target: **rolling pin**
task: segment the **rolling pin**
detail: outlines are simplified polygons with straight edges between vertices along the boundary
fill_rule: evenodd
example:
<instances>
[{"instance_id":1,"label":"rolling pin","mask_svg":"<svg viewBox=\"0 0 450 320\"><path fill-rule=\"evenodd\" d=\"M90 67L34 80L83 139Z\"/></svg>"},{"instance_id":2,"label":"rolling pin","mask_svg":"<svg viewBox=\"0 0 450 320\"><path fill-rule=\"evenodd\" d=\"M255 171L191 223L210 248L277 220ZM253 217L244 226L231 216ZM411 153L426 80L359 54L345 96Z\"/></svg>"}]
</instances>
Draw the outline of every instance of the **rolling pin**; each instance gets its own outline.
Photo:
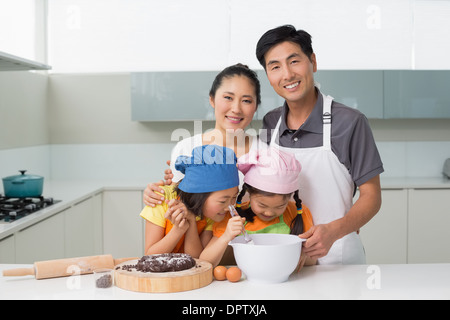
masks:
<instances>
[{"instance_id":1,"label":"rolling pin","mask_svg":"<svg viewBox=\"0 0 450 320\"><path fill-rule=\"evenodd\" d=\"M20 268L5 270L3 272L3 276L19 276L34 275L36 279L43 279L85 274L93 273L94 269L105 268L113 269L115 265L116 265L129 260L136 259L135 257L129 258L113 259L112 255L100 255L96 256L92 256L72 258L35 262L33 268Z\"/></svg>"}]
</instances>

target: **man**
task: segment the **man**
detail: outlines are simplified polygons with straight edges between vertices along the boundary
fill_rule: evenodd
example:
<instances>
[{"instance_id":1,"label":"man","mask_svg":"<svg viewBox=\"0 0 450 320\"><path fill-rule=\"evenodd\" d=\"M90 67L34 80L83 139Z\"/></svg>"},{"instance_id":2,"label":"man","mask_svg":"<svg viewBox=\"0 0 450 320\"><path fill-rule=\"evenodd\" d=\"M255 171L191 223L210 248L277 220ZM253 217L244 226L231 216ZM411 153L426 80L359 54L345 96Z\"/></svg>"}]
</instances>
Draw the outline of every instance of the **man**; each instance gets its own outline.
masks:
<instances>
[{"instance_id":1,"label":"man","mask_svg":"<svg viewBox=\"0 0 450 320\"><path fill-rule=\"evenodd\" d=\"M360 112L333 101L331 97L322 94L314 85L314 74L317 70L317 61L311 45L311 36L303 30L296 30L293 26L287 25L270 30L264 34L258 42L256 50L257 58L265 70L271 86L285 101L284 105L267 113L263 120L263 130L268 134L260 137L271 145L277 145L283 150L293 153L302 165L302 172L300 176L300 196L305 204L310 208L315 226L299 237L307 239L303 251L312 258L319 258L319 264L365 264L364 250L358 234L359 229L377 213L381 205L381 193L379 176L384 170L367 118ZM355 185L359 188L360 194L359 199L353 204Z\"/></svg>"}]
</instances>

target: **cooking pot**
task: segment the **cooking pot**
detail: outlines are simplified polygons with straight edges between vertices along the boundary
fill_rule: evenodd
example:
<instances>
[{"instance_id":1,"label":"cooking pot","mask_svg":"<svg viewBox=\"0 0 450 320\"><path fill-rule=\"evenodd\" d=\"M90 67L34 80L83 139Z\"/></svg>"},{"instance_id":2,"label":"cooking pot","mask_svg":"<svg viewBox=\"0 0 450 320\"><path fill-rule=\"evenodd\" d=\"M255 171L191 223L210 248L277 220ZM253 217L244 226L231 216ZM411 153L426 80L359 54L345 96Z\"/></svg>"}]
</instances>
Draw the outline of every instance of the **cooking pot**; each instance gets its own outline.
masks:
<instances>
[{"instance_id":1,"label":"cooking pot","mask_svg":"<svg viewBox=\"0 0 450 320\"><path fill-rule=\"evenodd\" d=\"M37 197L41 196L43 189L43 182L44 178L40 176L34 175L25 174L26 170L18 170L22 174L7 177L3 178L4 192L6 197L16 198L33 197Z\"/></svg>"}]
</instances>

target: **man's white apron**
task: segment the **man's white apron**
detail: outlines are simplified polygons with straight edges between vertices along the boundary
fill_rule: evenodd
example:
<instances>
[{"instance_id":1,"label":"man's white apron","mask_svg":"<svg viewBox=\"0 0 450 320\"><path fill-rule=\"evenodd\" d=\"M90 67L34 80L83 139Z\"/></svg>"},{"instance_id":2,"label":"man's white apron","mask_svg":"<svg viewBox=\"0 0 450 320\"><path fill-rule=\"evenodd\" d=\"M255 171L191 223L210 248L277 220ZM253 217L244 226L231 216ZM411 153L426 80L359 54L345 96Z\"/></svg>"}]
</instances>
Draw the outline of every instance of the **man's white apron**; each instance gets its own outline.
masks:
<instances>
[{"instance_id":1,"label":"man's white apron","mask_svg":"<svg viewBox=\"0 0 450 320\"><path fill-rule=\"evenodd\" d=\"M354 184L348 171L332 151L331 146L331 111L332 97L323 95L323 146L311 148L290 148L278 146L278 133L281 121L281 116L272 134L270 145L279 147L282 151L293 153L302 166L299 181L299 195L305 205L310 209L313 219L315 225L328 223L332 221L343 217L349 210L353 203L353 198ZM319 259L319 264L365 264L365 255L363 246L359 236L356 231L336 241L330 249L328 254L324 257Z\"/></svg>"}]
</instances>

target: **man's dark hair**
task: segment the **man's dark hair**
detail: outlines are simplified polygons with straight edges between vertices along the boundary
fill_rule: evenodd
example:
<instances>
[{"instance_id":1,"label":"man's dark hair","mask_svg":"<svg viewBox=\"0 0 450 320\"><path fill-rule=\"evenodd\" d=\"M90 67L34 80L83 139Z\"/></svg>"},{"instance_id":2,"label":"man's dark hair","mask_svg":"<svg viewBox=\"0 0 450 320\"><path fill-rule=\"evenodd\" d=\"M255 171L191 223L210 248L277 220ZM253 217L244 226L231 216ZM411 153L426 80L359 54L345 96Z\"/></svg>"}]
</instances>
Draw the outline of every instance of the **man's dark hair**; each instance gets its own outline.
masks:
<instances>
[{"instance_id":1,"label":"man's dark hair","mask_svg":"<svg viewBox=\"0 0 450 320\"><path fill-rule=\"evenodd\" d=\"M270 30L265 33L260 39L257 44L256 51L256 55L258 60L265 70L266 68L265 54L274 46L280 43L288 41L298 44L301 48L304 54L311 60L311 55L313 54L312 43L310 34L303 30L296 30L294 26L290 25L285 25Z\"/></svg>"}]
</instances>

